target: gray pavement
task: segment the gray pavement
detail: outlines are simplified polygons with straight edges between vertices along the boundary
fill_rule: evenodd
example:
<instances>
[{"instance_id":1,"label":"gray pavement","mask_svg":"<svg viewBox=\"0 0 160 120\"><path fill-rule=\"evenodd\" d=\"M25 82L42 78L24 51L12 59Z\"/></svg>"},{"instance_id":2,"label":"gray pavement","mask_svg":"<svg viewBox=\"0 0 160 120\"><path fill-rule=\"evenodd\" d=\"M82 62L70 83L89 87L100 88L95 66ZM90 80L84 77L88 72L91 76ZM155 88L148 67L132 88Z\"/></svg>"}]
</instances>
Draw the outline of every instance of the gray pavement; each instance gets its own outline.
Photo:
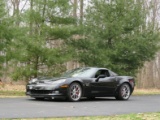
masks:
<instances>
[{"instance_id":1,"label":"gray pavement","mask_svg":"<svg viewBox=\"0 0 160 120\"><path fill-rule=\"evenodd\" d=\"M147 96L131 96L129 100L127 101L118 101L114 99L116 98L98 98L94 100L90 100L84 99L78 102L72 102L52 100L38 101L29 97L15 98L0 98L0 118L38 118L43 117L41 118L48 117L56 117L77 116L101 116L112 115L123 114L134 113L155 112L160 112L160 95L151 95Z\"/></svg>"}]
</instances>

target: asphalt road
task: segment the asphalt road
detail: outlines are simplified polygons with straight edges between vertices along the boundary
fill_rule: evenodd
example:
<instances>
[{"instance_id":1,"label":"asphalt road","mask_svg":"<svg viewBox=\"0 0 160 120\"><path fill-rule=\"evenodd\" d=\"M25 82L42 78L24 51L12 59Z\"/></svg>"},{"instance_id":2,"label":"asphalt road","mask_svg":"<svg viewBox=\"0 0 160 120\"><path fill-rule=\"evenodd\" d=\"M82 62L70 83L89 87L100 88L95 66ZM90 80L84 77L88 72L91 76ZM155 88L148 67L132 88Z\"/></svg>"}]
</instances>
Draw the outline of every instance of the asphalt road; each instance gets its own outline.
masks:
<instances>
[{"instance_id":1,"label":"asphalt road","mask_svg":"<svg viewBox=\"0 0 160 120\"><path fill-rule=\"evenodd\" d=\"M127 101L118 101L113 98L98 98L94 100L81 99L83 100L76 102L58 101L52 100L38 101L28 97L18 98L0 98L0 118L29 118L52 117L81 116L102 116L120 114L136 113L153 112L160 112L160 95L152 95L148 96L131 96L129 100Z\"/></svg>"}]
</instances>

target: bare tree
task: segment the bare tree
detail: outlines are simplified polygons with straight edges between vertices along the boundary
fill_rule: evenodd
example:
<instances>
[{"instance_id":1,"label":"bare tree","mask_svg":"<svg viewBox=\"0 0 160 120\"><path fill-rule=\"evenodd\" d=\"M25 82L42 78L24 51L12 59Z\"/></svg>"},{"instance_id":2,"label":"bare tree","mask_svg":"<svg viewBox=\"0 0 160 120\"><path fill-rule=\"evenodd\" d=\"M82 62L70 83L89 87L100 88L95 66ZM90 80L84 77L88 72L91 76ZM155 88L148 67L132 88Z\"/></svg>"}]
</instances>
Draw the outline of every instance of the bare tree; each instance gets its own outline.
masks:
<instances>
[{"instance_id":1,"label":"bare tree","mask_svg":"<svg viewBox=\"0 0 160 120\"><path fill-rule=\"evenodd\" d=\"M13 15L18 15L20 10L19 8L20 2L20 0L11 0L11 2L13 6Z\"/></svg>"},{"instance_id":2,"label":"bare tree","mask_svg":"<svg viewBox=\"0 0 160 120\"><path fill-rule=\"evenodd\" d=\"M145 63L143 68L141 69L137 75L137 78L138 82L137 80L138 86L136 87L143 88L160 88L160 53L159 51L155 57L155 59L149 62L147 62ZM158 0L143 0L144 5L144 9L145 9L150 12L149 13L146 20L146 26L148 21L152 23L152 27L154 31L157 31L159 28L159 23L158 23L160 19L160 1Z\"/></svg>"}]
</instances>

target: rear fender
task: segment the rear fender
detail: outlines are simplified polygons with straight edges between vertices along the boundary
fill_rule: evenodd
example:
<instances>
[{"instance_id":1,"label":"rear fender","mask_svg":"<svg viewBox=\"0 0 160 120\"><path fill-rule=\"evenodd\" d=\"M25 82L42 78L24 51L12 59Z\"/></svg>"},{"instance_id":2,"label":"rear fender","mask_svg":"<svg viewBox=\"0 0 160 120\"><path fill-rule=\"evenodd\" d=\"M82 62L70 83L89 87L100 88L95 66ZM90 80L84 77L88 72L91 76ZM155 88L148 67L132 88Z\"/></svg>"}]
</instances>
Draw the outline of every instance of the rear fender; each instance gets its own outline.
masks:
<instances>
[{"instance_id":1,"label":"rear fender","mask_svg":"<svg viewBox=\"0 0 160 120\"><path fill-rule=\"evenodd\" d=\"M117 90L116 88L115 93L116 95L119 89L120 89L121 85L125 83L129 85L131 91L131 95L134 89L131 85L128 80L120 80L120 82L117 86Z\"/></svg>"}]
</instances>

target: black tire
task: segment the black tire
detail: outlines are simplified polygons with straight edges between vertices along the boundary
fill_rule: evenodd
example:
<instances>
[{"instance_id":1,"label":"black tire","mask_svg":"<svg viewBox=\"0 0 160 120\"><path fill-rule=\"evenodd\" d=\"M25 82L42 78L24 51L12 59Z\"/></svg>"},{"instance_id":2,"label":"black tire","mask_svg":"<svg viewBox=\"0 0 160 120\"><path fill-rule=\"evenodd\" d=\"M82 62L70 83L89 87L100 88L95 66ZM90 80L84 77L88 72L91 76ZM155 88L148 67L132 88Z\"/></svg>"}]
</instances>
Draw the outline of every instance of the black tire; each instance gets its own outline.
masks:
<instances>
[{"instance_id":1,"label":"black tire","mask_svg":"<svg viewBox=\"0 0 160 120\"><path fill-rule=\"evenodd\" d=\"M81 99L82 93L82 88L80 84L76 82L72 83L69 87L68 92L68 100L74 102L79 101Z\"/></svg>"},{"instance_id":2,"label":"black tire","mask_svg":"<svg viewBox=\"0 0 160 120\"><path fill-rule=\"evenodd\" d=\"M130 87L127 83L123 83L125 84L122 84L118 90L116 95L115 96L116 99L119 100L128 100L131 94L131 91Z\"/></svg>"}]
</instances>

